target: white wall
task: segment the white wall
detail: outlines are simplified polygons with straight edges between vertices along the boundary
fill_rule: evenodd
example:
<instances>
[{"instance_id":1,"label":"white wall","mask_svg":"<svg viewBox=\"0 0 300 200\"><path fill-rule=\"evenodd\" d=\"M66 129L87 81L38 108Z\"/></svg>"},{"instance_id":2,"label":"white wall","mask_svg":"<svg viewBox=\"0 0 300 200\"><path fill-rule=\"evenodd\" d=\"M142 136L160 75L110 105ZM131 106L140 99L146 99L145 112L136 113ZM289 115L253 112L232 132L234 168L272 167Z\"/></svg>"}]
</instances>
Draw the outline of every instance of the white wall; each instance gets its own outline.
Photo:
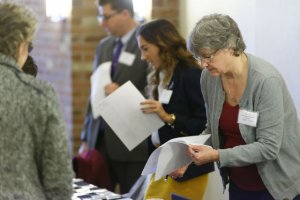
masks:
<instances>
[{"instance_id":1,"label":"white wall","mask_svg":"<svg viewBox=\"0 0 300 200\"><path fill-rule=\"evenodd\" d=\"M196 23L202 16L213 13L222 13L230 15L238 24L240 28L247 46L246 52L252 53L269 61L280 71L286 81L288 87L294 100L298 113L300 117L300 30L300 1L296 0L180 0L180 31L186 38Z\"/></svg>"}]
</instances>

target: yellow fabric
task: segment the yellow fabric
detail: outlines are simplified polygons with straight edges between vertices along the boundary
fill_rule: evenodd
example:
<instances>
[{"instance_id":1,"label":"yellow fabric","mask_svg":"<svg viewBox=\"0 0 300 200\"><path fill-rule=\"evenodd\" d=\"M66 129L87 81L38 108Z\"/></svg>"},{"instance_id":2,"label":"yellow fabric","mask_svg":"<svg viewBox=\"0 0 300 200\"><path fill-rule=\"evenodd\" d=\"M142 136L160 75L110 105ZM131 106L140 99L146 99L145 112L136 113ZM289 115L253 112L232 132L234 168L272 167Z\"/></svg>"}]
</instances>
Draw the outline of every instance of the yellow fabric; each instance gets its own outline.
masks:
<instances>
[{"instance_id":1,"label":"yellow fabric","mask_svg":"<svg viewBox=\"0 0 300 200\"><path fill-rule=\"evenodd\" d=\"M174 193L178 195L182 196L191 200L202 200L207 185L208 179L208 174L207 174L187 180L182 182L178 182L169 177L166 179L163 178L156 181L154 181L154 173L151 178L147 189L145 195L145 199L147 200L148 199L157 198L165 200L171 200L171 194Z\"/></svg>"}]
</instances>

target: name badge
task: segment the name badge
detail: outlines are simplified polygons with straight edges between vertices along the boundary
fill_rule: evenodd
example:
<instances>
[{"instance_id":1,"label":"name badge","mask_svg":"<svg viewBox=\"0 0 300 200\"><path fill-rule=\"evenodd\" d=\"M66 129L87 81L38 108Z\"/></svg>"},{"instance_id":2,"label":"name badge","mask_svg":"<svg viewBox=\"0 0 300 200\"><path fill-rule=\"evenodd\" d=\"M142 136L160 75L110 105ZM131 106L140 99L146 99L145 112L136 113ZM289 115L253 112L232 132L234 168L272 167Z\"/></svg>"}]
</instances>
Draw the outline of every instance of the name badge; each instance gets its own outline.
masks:
<instances>
[{"instance_id":1,"label":"name badge","mask_svg":"<svg viewBox=\"0 0 300 200\"><path fill-rule=\"evenodd\" d=\"M159 102L163 104L168 104L172 95L173 91L171 90L164 89L161 93L159 97Z\"/></svg>"},{"instance_id":2,"label":"name badge","mask_svg":"<svg viewBox=\"0 0 300 200\"><path fill-rule=\"evenodd\" d=\"M238 123L248 125L254 127L256 127L258 118L258 112L253 112L241 109L239 110L238 119Z\"/></svg>"},{"instance_id":3,"label":"name badge","mask_svg":"<svg viewBox=\"0 0 300 200\"><path fill-rule=\"evenodd\" d=\"M125 51L122 51L120 56L118 62L124 64L128 66L131 66L133 63L135 59L136 55Z\"/></svg>"}]
</instances>

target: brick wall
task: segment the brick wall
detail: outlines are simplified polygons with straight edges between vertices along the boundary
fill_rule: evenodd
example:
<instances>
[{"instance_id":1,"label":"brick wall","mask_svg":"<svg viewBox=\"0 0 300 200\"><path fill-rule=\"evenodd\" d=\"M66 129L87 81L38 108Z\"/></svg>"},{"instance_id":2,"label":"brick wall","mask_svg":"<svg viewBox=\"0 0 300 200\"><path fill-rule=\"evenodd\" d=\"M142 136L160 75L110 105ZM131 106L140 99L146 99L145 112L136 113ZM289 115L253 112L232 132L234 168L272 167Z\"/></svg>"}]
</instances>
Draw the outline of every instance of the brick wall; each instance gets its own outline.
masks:
<instances>
[{"instance_id":1,"label":"brick wall","mask_svg":"<svg viewBox=\"0 0 300 200\"><path fill-rule=\"evenodd\" d=\"M163 18L167 19L173 23L179 30L179 0L152 0L152 17L153 19L158 18Z\"/></svg>"},{"instance_id":2,"label":"brick wall","mask_svg":"<svg viewBox=\"0 0 300 200\"><path fill-rule=\"evenodd\" d=\"M100 28L99 24L96 17L98 13L98 8L95 0L73 0L72 21L72 52L73 70L72 68L73 91L72 95L73 99L73 104L72 102L73 110L73 150L75 154L77 152L80 145L80 133L83 126L84 118L87 104L90 92L90 76L92 72L93 68L93 59L96 46L101 39L106 36L104 29Z\"/></svg>"},{"instance_id":3,"label":"brick wall","mask_svg":"<svg viewBox=\"0 0 300 200\"><path fill-rule=\"evenodd\" d=\"M80 144L80 133L83 125L87 102L90 91L90 84L89 80L92 70L93 57L96 46L100 39L106 35L104 30L100 28L96 19L97 13L97 7L94 0L73 0L72 25L72 51L73 69L72 73L73 87L73 140L74 144L73 147L74 153L77 152ZM152 14L153 18L164 18L168 19L176 25L180 24L179 23L178 15L179 17L179 0L153 0L153 9Z\"/></svg>"},{"instance_id":4,"label":"brick wall","mask_svg":"<svg viewBox=\"0 0 300 200\"><path fill-rule=\"evenodd\" d=\"M38 66L38 78L48 81L54 88L57 92L61 108L66 124L68 135L70 139L70 143L72 144L72 103L71 70L72 70L71 66L72 62L71 57L70 44L71 38L70 25L69 21L53 22L48 18L46 17L45 0L18 0L14 2L26 5L36 12L39 20L39 25L37 33L33 43L34 48L31 54L35 60Z\"/></svg>"}]
</instances>

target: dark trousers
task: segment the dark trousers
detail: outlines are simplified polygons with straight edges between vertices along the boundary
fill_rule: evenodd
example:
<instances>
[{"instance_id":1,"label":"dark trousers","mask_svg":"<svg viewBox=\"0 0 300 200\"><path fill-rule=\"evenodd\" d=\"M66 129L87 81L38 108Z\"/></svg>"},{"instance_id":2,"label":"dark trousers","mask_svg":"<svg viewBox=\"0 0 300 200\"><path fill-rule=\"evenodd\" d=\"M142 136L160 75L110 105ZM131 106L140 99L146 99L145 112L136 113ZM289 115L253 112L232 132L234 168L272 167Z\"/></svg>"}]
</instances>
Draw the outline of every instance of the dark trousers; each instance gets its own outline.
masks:
<instances>
[{"instance_id":1,"label":"dark trousers","mask_svg":"<svg viewBox=\"0 0 300 200\"><path fill-rule=\"evenodd\" d=\"M242 189L237 186L231 181L230 180L229 189L229 200L274 200L274 199L268 191L269 190L257 191L246 191ZM300 194L293 199L294 200L300 200Z\"/></svg>"},{"instance_id":2,"label":"dark trousers","mask_svg":"<svg viewBox=\"0 0 300 200\"><path fill-rule=\"evenodd\" d=\"M130 189L134 184L136 180L140 177L145 164L145 162L132 162L134 161L126 162L121 162L109 160L108 164L110 168L110 178L111 176L113 186L116 186L116 184L120 184L120 190L121 194L123 194L128 193Z\"/></svg>"},{"instance_id":3,"label":"dark trousers","mask_svg":"<svg viewBox=\"0 0 300 200\"><path fill-rule=\"evenodd\" d=\"M274 200L274 199L268 191L269 190L255 191L246 191L242 189L237 186L231 181L230 180L229 187L229 200L266 200Z\"/></svg>"},{"instance_id":4,"label":"dark trousers","mask_svg":"<svg viewBox=\"0 0 300 200\"><path fill-rule=\"evenodd\" d=\"M140 177L146 161L118 161L110 159L108 155L103 132L102 134L99 133L96 144L96 148L102 153L106 160L108 166L109 172L109 177L110 175L113 191L114 191L117 184L121 185L120 186L120 193L123 194L128 193L131 188L134 184L136 180Z\"/></svg>"}]
</instances>

